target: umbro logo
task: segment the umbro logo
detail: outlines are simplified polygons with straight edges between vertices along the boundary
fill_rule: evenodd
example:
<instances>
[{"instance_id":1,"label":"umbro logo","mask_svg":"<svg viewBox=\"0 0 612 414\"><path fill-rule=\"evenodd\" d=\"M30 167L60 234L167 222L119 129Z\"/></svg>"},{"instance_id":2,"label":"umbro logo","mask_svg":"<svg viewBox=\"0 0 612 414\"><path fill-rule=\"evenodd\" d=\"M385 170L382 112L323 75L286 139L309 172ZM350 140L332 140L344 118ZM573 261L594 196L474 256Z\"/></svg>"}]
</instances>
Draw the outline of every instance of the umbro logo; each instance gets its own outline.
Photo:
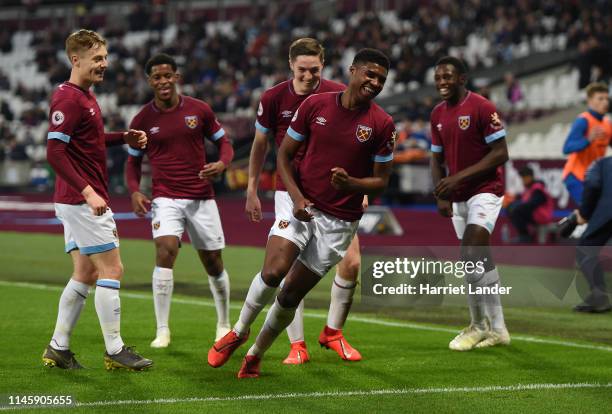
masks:
<instances>
[{"instance_id":1,"label":"umbro logo","mask_svg":"<svg viewBox=\"0 0 612 414\"><path fill-rule=\"evenodd\" d=\"M324 117L320 116L318 117L317 117L315 122L320 125L323 126L325 126L327 122L327 121Z\"/></svg>"},{"instance_id":2,"label":"umbro logo","mask_svg":"<svg viewBox=\"0 0 612 414\"><path fill-rule=\"evenodd\" d=\"M91 115L91 116L95 116L96 112L95 112L94 108L90 108L89 111Z\"/></svg>"},{"instance_id":3,"label":"umbro logo","mask_svg":"<svg viewBox=\"0 0 612 414\"><path fill-rule=\"evenodd\" d=\"M160 127L156 126L151 128L150 129L149 131L151 135L159 133L160 129Z\"/></svg>"},{"instance_id":4,"label":"umbro logo","mask_svg":"<svg viewBox=\"0 0 612 414\"><path fill-rule=\"evenodd\" d=\"M285 110L281 112L282 117L285 118L290 118L293 114L293 112L289 110Z\"/></svg>"}]
</instances>

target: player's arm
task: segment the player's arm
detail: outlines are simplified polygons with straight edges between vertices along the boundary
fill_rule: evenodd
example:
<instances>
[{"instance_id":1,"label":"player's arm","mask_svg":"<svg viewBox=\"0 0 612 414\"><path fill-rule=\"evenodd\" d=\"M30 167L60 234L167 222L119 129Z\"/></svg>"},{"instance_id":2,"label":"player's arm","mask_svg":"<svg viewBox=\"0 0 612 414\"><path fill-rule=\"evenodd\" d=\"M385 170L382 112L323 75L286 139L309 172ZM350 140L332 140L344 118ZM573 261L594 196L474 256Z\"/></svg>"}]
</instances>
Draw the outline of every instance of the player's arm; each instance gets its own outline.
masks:
<instances>
[{"instance_id":1,"label":"player's arm","mask_svg":"<svg viewBox=\"0 0 612 414\"><path fill-rule=\"evenodd\" d=\"M269 134L257 128L251 149L249 161L247 195L246 200L245 211L250 220L254 222L258 222L262 219L261 207L261 203L258 197L257 192L261 173L265 160L266 155L268 151Z\"/></svg>"},{"instance_id":2,"label":"player's arm","mask_svg":"<svg viewBox=\"0 0 612 414\"><path fill-rule=\"evenodd\" d=\"M504 138L500 138L488 143L491 149L481 160L467 168L464 169L451 176L441 179L435 187L434 194L436 197L447 198L457 186L467 180L471 180L477 178L490 172L506 162L509 158L506 142Z\"/></svg>"},{"instance_id":3,"label":"player's arm","mask_svg":"<svg viewBox=\"0 0 612 414\"><path fill-rule=\"evenodd\" d=\"M331 185L338 190L350 193L355 193L364 194L371 197L375 197L381 194L386 189L392 170L393 161L389 160L384 162L374 162L373 177L356 178L349 176L343 168L338 167L332 168Z\"/></svg>"},{"instance_id":4,"label":"player's arm","mask_svg":"<svg viewBox=\"0 0 612 414\"><path fill-rule=\"evenodd\" d=\"M73 166L67 154L68 143L63 142L58 139L48 139L47 146L47 160L55 172L60 177L73 188L82 194L85 200L92 210L94 215L103 215L107 209L107 204L105 200L97 194L93 188L80 176Z\"/></svg>"},{"instance_id":5,"label":"player's arm","mask_svg":"<svg viewBox=\"0 0 612 414\"><path fill-rule=\"evenodd\" d=\"M151 202L149 198L140 191L140 184L142 172L142 162L144 153L140 150L136 150L131 147L128 150L128 156L125 168L125 176L126 184L131 195L131 200L132 208L135 214L140 217L144 217L149 209Z\"/></svg>"},{"instance_id":6,"label":"player's arm","mask_svg":"<svg viewBox=\"0 0 612 414\"><path fill-rule=\"evenodd\" d=\"M587 119L580 117L574 121L567 137L563 147L563 153L566 155L572 153L581 151L590 145L591 139L585 135L588 127Z\"/></svg>"},{"instance_id":7,"label":"player's arm","mask_svg":"<svg viewBox=\"0 0 612 414\"><path fill-rule=\"evenodd\" d=\"M284 184L294 204L294 216L301 221L310 221L313 215L306 209L314 204L304 197L296 182L294 170L292 166L292 162L303 142L302 140L297 140L286 134L279 149L277 159L277 167Z\"/></svg>"},{"instance_id":8,"label":"player's arm","mask_svg":"<svg viewBox=\"0 0 612 414\"><path fill-rule=\"evenodd\" d=\"M441 147L432 145L432 155L430 165L431 172L434 189L435 189L440 181L446 177L446 172L444 154ZM452 217L452 203L447 199L437 196L434 190L434 195L436 198L437 209L440 214L445 217Z\"/></svg>"},{"instance_id":9,"label":"player's arm","mask_svg":"<svg viewBox=\"0 0 612 414\"><path fill-rule=\"evenodd\" d=\"M122 132L105 132L105 143L106 147L127 144L133 147L138 148L145 149L147 142L147 137L145 132L141 130L129 129L128 131Z\"/></svg>"}]
</instances>

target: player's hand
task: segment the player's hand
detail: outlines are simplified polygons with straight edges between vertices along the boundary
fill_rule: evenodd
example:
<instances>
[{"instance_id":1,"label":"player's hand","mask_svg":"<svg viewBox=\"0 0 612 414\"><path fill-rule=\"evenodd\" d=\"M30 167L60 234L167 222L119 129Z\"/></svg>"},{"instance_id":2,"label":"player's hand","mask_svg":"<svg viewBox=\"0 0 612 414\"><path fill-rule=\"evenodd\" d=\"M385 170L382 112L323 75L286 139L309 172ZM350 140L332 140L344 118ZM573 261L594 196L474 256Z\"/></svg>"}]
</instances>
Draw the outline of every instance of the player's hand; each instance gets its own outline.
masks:
<instances>
[{"instance_id":1,"label":"player's hand","mask_svg":"<svg viewBox=\"0 0 612 414\"><path fill-rule=\"evenodd\" d=\"M215 178L221 174L226 168L225 164L221 160L216 162L210 163L205 164L202 170L199 172L198 177L203 180L204 179L210 179Z\"/></svg>"},{"instance_id":2,"label":"player's hand","mask_svg":"<svg viewBox=\"0 0 612 414\"><path fill-rule=\"evenodd\" d=\"M262 213L260 200L256 193L247 192L247 196L246 200L245 211L248 217L251 222L260 222L262 218Z\"/></svg>"},{"instance_id":3,"label":"player's hand","mask_svg":"<svg viewBox=\"0 0 612 414\"><path fill-rule=\"evenodd\" d=\"M449 200L437 199L437 205L438 211L443 217L447 217L449 218L453 216L452 204Z\"/></svg>"},{"instance_id":4,"label":"player's hand","mask_svg":"<svg viewBox=\"0 0 612 414\"><path fill-rule=\"evenodd\" d=\"M303 198L295 202L294 201L293 213L294 217L300 221L307 222L311 221L314 216L308 209L308 208L313 206L314 204L307 199Z\"/></svg>"},{"instance_id":5,"label":"player's hand","mask_svg":"<svg viewBox=\"0 0 612 414\"><path fill-rule=\"evenodd\" d=\"M587 220L582 216L581 215L579 210L577 209L575 209L574 212L576 215L577 220L577 224L580 225L587 223Z\"/></svg>"},{"instance_id":6,"label":"player's hand","mask_svg":"<svg viewBox=\"0 0 612 414\"><path fill-rule=\"evenodd\" d=\"M104 215L108 208L106 201L96 193L91 186L87 186L82 192L86 202L95 216L100 216Z\"/></svg>"},{"instance_id":7,"label":"player's hand","mask_svg":"<svg viewBox=\"0 0 612 414\"><path fill-rule=\"evenodd\" d=\"M139 192L134 192L131 196L131 200L133 212L139 217L144 217L147 213L149 209L151 202L143 193Z\"/></svg>"},{"instance_id":8,"label":"player's hand","mask_svg":"<svg viewBox=\"0 0 612 414\"><path fill-rule=\"evenodd\" d=\"M368 195L364 195L364 197L362 201L362 207L363 211L367 210L367 209L369 205L369 200Z\"/></svg>"},{"instance_id":9,"label":"player's hand","mask_svg":"<svg viewBox=\"0 0 612 414\"><path fill-rule=\"evenodd\" d=\"M335 167L331 169L332 174L331 179L331 184L335 189L340 190L347 190L349 185L349 181L350 177L346 171L346 170L340 167Z\"/></svg>"},{"instance_id":10,"label":"player's hand","mask_svg":"<svg viewBox=\"0 0 612 414\"><path fill-rule=\"evenodd\" d=\"M123 137L125 142L129 145L133 147L142 149L146 148L146 146L148 139L145 131L131 129L124 133Z\"/></svg>"},{"instance_id":11,"label":"player's hand","mask_svg":"<svg viewBox=\"0 0 612 414\"><path fill-rule=\"evenodd\" d=\"M454 176L449 176L444 178L439 181L434 190L434 197L439 198L448 199L459 183L459 180Z\"/></svg>"}]
</instances>

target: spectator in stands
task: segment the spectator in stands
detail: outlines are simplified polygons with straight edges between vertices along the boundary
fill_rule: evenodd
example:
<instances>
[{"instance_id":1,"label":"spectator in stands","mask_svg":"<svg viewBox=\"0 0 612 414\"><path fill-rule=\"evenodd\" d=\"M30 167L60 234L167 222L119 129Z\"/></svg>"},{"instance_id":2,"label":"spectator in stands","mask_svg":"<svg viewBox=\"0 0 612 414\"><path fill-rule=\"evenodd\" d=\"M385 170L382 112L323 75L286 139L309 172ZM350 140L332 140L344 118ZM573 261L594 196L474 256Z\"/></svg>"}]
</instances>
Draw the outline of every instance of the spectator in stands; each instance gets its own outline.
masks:
<instances>
[{"instance_id":1,"label":"spectator in stands","mask_svg":"<svg viewBox=\"0 0 612 414\"><path fill-rule=\"evenodd\" d=\"M426 123L421 119L418 118L412 121L406 119L398 126L398 136L395 144L394 159L394 164L416 162L428 159L431 142L430 133Z\"/></svg>"},{"instance_id":2,"label":"spectator in stands","mask_svg":"<svg viewBox=\"0 0 612 414\"><path fill-rule=\"evenodd\" d=\"M604 156L612 138L612 123L606 115L609 107L608 86L602 83L590 83L586 89L588 110L580 114L572 126L563 148L563 154L569 155L562 174L564 182L573 201L579 206L582 198L583 186L586 171L594 161Z\"/></svg>"},{"instance_id":3,"label":"spectator in stands","mask_svg":"<svg viewBox=\"0 0 612 414\"><path fill-rule=\"evenodd\" d=\"M607 312L612 309L606 287L605 276L599 256L602 247L608 243L612 236L612 157L606 157L594 162L587 172L582 201L579 208L575 212L578 218L578 224L588 224L578 243L576 254L577 263L584 275L589 285L590 291L583 303L574 307L574 311L583 312L598 313Z\"/></svg>"},{"instance_id":4,"label":"spectator in stands","mask_svg":"<svg viewBox=\"0 0 612 414\"><path fill-rule=\"evenodd\" d=\"M519 170L519 174L522 180L525 189L520 198L509 205L507 209L511 222L518 232L518 237L517 241L521 243L529 243L534 241L534 237L530 231L530 227L548 224L553 221L554 200L547 191L543 182L539 180L535 180L533 171L530 167L526 166Z\"/></svg>"},{"instance_id":5,"label":"spectator in stands","mask_svg":"<svg viewBox=\"0 0 612 414\"><path fill-rule=\"evenodd\" d=\"M506 96L511 108L514 109L518 102L523 101L523 94L519 83L512 73L509 72L505 74L504 80L506 87Z\"/></svg>"}]
</instances>

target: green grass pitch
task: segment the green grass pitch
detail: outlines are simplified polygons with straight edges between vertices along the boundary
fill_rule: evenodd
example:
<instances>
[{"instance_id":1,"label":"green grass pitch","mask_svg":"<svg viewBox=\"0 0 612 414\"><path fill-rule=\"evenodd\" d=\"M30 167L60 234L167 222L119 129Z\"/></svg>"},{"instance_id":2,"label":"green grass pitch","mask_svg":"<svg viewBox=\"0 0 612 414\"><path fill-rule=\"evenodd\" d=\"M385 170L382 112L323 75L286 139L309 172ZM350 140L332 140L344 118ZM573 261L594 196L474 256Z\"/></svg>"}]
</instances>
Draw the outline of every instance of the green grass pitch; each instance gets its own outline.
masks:
<instances>
[{"instance_id":1,"label":"green grass pitch","mask_svg":"<svg viewBox=\"0 0 612 414\"><path fill-rule=\"evenodd\" d=\"M319 349L316 339L325 321L330 282L328 275L306 301L306 335L312 361L304 366L284 366L281 362L289 349L284 333L266 355L262 365L262 377L254 380L238 380L235 376L248 345L242 346L224 368L212 369L206 363L206 354L214 336L215 314L204 273L190 245L184 245L175 268L175 297L171 312L172 344L166 351L148 348L156 329L149 283L155 253L151 241L122 240L121 251L126 271L122 288L122 336L127 343L155 361L155 367L148 372L106 372L102 366L103 344L91 294L73 335L71 347L87 370L71 371L43 368L40 357L53 332L59 295L71 271L69 256L62 254L63 238L57 235L0 233L0 347L0 411L7 407L8 395L72 395L79 404L69 408L22 409L16 412L103 412L107 413L276 412L519 412L609 412L612 402L612 315L574 315L566 308L508 308L505 313L514 342L508 347L458 353L447 350L447 343L467 319L466 307L418 309L375 309L356 304L345 331L353 344L363 353L364 361L346 364L332 351ZM227 247L223 255L232 283L232 321L236 316L252 277L262 264L262 249ZM500 268L501 278L526 269ZM253 329L257 332L264 315Z\"/></svg>"}]
</instances>

